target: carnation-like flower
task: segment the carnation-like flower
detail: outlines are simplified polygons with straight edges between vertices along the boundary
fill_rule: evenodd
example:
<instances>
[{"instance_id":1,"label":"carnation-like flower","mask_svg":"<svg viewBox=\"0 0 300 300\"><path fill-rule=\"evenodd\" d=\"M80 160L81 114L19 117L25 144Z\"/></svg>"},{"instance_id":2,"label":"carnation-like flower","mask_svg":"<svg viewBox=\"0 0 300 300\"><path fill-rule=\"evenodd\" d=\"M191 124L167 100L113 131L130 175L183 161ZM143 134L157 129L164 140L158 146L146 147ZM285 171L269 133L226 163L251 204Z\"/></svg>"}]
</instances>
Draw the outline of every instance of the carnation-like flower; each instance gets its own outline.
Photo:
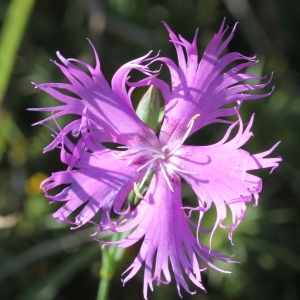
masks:
<instances>
[{"instance_id":1,"label":"carnation-like flower","mask_svg":"<svg viewBox=\"0 0 300 300\"><path fill-rule=\"evenodd\" d=\"M44 124L52 119L56 122L58 130L53 130L55 139L44 150L49 151L57 147L61 149L61 161L67 165L67 169L54 173L41 185L51 202L62 201L63 205L53 216L58 222L67 221L77 228L88 222L96 223L94 216L100 214L99 231L128 232L128 236L120 241L105 244L120 247L128 247L141 240L142 244L138 255L128 270L124 282L128 282L144 265L144 297L147 298L148 288L153 289L153 281L168 284L171 280L170 266L173 271L179 295L181 287L192 293L186 281L187 277L199 288L204 289L201 279L202 264L224 272L215 265L214 260L229 262L229 256L218 254L200 243L198 233L203 215L214 206L216 211L216 220L211 236L217 227L229 228L229 237L245 215L247 203L254 198L256 204L262 188L262 180L248 171L264 168L277 168L280 158L266 158L276 146L265 152L253 154L241 149L252 135L253 115L247 126L243 125L238 110L243 100L251 100L268 96L260 91L269 83L255 84L244 81L250 79L260 80L255 76L241 71L257 62L253 57L245 57L238 53L221 54L232 38L234 29L223 42L226 30L223 23L219 31L213 38L199 61L195 37L191 44L181 37L177 37L166 24L168 32L177 52L178 64L168 58L162 57L151 58L149 54L124 65L114 74L110 87L103 76L95 49L96 66L92 67L81 61L66 58L57 54L62 63L54 62L68 78L69 83L48 83L35 85L64 104L53 107L32 109L53 113L47 118L36 124ZM138 118L131 103L132 89L145 85L155 85L161 90L165 103L165 115L158 135ZM185 140L193 133L206 125L215 122L230 123L224 138L218 143L208 146L192 146L184 145ZM197 195L198 201L193 207L187 207L182 201L181 191L182 179L188 183ZM150 70L150 64L158 60L168 67L171 77L171 86L158 78L158 72ZM133 68L145 75L145 79L135 83L129 82L128 74ZM57 118L65 115L77 115L76 119L61 129L57 122ZM132 189L140 199L137 203L129 203L127 197ZM231 225L222 225L229 209L232 217ZM198 213L200 222L194 223L190 217L191 213ZM232 124L223 117L237 115L237 121ZM61 192L55 195L48 194L50 190L61 187ZM69 216L76 211L75 221L69 220ZM235 127L239 127L234 137L230 138ZM114 143L119 146L107 148L108 143ZM112 213L120 215L119 219L112 218ZM80 66L86 67L88 74Z\"/></svg>"}]
</instances>

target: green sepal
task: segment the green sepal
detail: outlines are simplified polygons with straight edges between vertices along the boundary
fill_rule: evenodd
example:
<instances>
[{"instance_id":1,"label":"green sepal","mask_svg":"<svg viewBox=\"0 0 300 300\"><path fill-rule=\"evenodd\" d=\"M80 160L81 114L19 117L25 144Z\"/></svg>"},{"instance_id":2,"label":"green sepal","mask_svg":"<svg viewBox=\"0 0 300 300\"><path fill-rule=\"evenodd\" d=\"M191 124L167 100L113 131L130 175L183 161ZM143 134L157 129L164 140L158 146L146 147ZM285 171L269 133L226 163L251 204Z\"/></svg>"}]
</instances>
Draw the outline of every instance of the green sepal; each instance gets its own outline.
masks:
<instances>
[{"instance_id":1,"label":"green sepal","mask_svg":"<svg viewBox=\"0 0 300 300\"><path fill-rule=\"evenodd\" d=\"M160 98L160 94L158 90L155 86L150 86L149 88L143 96L140 101L136 110L136 113L138 116L142 121L156 132L157 132L160 126L159 118L160 112L160 105L161 101Z\"/></svg>"}]
</instances>

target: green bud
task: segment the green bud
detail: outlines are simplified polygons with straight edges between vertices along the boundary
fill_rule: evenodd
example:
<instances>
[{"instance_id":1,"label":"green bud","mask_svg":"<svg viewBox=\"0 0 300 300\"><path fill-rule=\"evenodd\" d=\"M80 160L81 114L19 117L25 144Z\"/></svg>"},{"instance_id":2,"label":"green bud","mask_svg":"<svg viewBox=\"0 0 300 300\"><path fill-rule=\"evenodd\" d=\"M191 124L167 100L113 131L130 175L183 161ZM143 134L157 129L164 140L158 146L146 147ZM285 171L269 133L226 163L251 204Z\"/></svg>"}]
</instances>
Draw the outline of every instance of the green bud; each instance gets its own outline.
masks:
<instances>
[{"instance_id":1,"label":"green bud","mask_svg":"<svg viewBox=\"0 0 300 300\"><path fill-rule=\"evenodd\" d=\"M159 128L160 122L159 123L160 109L160 95L158 89L154 86L150 86L139 102L136 112L138 116L142 121L156 132Z\"/></svg>"}]
</instances>

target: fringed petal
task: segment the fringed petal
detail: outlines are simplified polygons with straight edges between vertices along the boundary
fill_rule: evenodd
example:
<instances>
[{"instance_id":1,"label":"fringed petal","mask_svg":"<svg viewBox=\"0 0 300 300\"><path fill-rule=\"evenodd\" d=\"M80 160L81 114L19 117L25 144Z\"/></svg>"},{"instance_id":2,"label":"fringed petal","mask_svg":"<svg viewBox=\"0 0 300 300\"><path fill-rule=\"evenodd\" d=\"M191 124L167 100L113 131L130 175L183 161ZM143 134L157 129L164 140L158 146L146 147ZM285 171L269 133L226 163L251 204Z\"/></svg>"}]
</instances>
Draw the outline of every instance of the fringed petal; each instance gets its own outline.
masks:
<instances>
[{"instance_id":1,"label":"fringed petal","mask_svg":"<svg viewBox=\"0 0 300 300\"><path fill-rule=\"evenodd\" d=\"M165 98L166 106L165 116L160 135L160 139L165 143L172 142L181 138L185 133L187 124L195 115L200 114L201 118L196 121L190 134L211 123L223 121L223 117L235 115L236 111L233 106L238 106L238 101L259 99L267 96L271 93L263 93L262 91L269 83L271 79L262 84L255 84L255 82L262 79L252 74L246 73L241 73L244 69L258 62L254 57L247 57L237 53L230 53L220 57L221 54L233 37L236 25L223 43L222 41L228 28L225 28L225 19L219 31L216 35L215 35L207 47L200 62L198 58L196 41L197 33L192 43L190 43L181 37L177 37L171 29L166 25L169 35L177 53L178 61L178 67L173 61L168 58L163 57L155 59L154 61L161 61L166 64L169 69L171 77L171 93ZM163 85L158 81L150 80L150 84L157 85L158 88ZM231 109L224 109L224 105L233 104ZM244 82L250 78L254 83ZM233 67L232 63L237 63Z\"/></svg>"},{"instance_id":2,"label":"fringed petal","mask_svg":"<svg viewBox=\"0 0 300 300\"><path fill-rule=\"evenodd\" d=\"M111 154L111 150L103 150L94 153L82 152L79 159L72 161L73 156L70 154L65 154L65 163L72 164L75 169L53 173L51 176L42 182L41 187L45 192L46 196L53 202L62 201L67 201L53 216L59 222L68 220L69 215L75 211L78 207L82 206L81 210L75 217L74 228L80 227L90 220L102 209L100 225L102 230L110 228L110 214L112 208L116 213L123 214L122 209L124 206L127 214L129 211L129 206L126 201L126 197L133 188L133 184L144 176L143 172L136 173L137 167L128 167L126 161L118 159ZM62 191L55 195L50 195L49 191L55 188L68 185Z\"/></svg>"},{"instance_id":3,"label":"fringed petal","mask_svg":"<svg viewBox=\"0 0 300 300\"><path fill-rule=\"evenodd\" d=\"M126 87L129 72L133 69L137 69L148 76L153 73L143 63L149 60L149 55L151 52L140 58L127 63L118 70L113 77L111 88L105 79L101 71L99 59L93 45L91 44L94 50L96 65L94 68L81 61L74 59L66 59L59 52L57 54L62 63L54 62L68 79L70 83L51 83L35 84L35 87L44 91L65 105L46 108L35 108L30 110L39 111L51 111L52 115L34 125L43 124L48 121L53 120L65 115L73 114L79 116L89 127L91 131L100 129L104 134L98 136L100 142L113 142L123 144L137 144L145 142L145 136L151 139L151 135L155 139L155 133L139 119L134 110L127 92ZM77 65L82 66L88 70L89 74L79 67ZM76 66L73 62L77 62Z\"/></svg>"},{"instance_id":4,"label":"fringed petal","mask_svg":"<svg viewBox=\"0 0 300 300\"><path fill-rule=\"evenodd\" d=\"M160 284L167 284L171 281L170 266L173 271L179 295L181 296L181 286L189 293L194 293L189 287L184 276L186 276L200 289L205 290L202 284L201 273L206 269L200 267L200 264L207 265L221 271L213 262L214 259L226 262L230 262L229 257L211 251L197 241L189 225L188 218L182 208L181 189L180 178L176 175L169 179L172 181L174 192L171 192L165 181L161 171L157 171L152 180L149 188L145 197L131 214L120 223L116 230L122 232L125 230L133 230L125 239L115 242L108 242L107 245L113 245L119 247L127 247L144 238L141 248L138 255L131 266L125 271L130 273L124 278L124 284L129 280L144 266L144 298L147 299L147 292L149 287L153 291L153 280Z\"/></svg>"},{"instance_id":5,"label":"fringed petal","mask_svg":"<svg viewBox=\"0 0 300 300\"><path fill-rule=\"evenodd\" d=\"M212 234L218 226L230 228L230 236L243 218L246 211L245 203L250 201L254 198L257 203L258 196L262 189L262 180L258 177L247 172L251 170L266 168L276 168L281 160L281 157L273 158L264 158L272 152L277 144L268 151L252 155L248 152L239 148L245 144L252 135L251 128L253 121L253 116L244 131L241 119L230 127L221 141L213 145L201 147L189 146L184 146L177 151L174 163L180 168L194 173L190 174L181 173L181 175L193 189L199 199L199 211L206 211L214 204L217 213L215 225L213 229ZM232 220L231 225L225 226L221 224L227 217L227 207L231 209ZM229 141L227 141L232 129L239 124L239 129L235 137Z\"/></svg>"}]
</instances>

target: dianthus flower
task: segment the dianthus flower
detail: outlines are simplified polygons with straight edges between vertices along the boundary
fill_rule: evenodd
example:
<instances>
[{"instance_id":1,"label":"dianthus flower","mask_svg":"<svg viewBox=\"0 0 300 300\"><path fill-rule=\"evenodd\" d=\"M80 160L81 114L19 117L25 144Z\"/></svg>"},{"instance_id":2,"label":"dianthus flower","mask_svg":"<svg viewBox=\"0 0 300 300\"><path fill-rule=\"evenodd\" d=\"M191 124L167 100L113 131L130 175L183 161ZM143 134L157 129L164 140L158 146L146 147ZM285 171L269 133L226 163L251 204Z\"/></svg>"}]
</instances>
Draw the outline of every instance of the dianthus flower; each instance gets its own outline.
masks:
<instances>
[{"instance_id":1,"label":"dianthus flower","mask_svg":"<svg viewBox=\"0 0 300 300\"><path fill-rule=\"evenodd\" d=\"M270 95L259 92L270 82L256 85L245 81L249 79L260 80L255 75L240 72L258 62L252 57L246 57L234 52L221 56L233 36L234 30L222 41L227 30L223 23L219 31L212 39L199 63L196 42L197 33L191 43L176 35L166 26L177 53L178 64L166 57L150 57L150 53L123 65L114 75L110 86L103 76L98 57L94 48L96 66L92 67L82 61L64 58L61 54L57 54L62 63L54 62L68 79L70 83L52 83L34 85L60 101L63 105L32 110L53 112L49 117L36 124L43 124L54 119L59 131L54 131L54 141L44 149L49 151L57 147L61 149L61 161L68 166L67 170L54 173L41 185L51 202L66 202L53 216L58 221L69 221L68 216L80 207L71 228L77 228L88 222L100 211L99 231L129 232L125 239L105 244L121 247L128 247L141 240L142 244L139 253L128 270L124 282L128 282L144 265L144 297L147 298L148 286L153 290L153 281L160 283L169 283L171 279L170 265L173 271L179 295L181 287L192 293L186 281L187 276L199 288L204 289L202 284L200 262L223 272L213 263L214 259L229 262L229 257L215 252L200 243L198 233L203 215L214 205L216 210L216 220L211 236L217 227L229 228L229 237L245 215L247 203L254 198L256 204L262 188L262 180L248 171L264 168L277 168L280 158L266 158L276 146L265 152L253 154L241 149L252 135L253 115L246 127L237 113L242 101L257 99ZM158 135L137 117L131 102L131 93L134 88L152 84L161 90L165 103L165 115ZM221 142L208 146L189 146L183 144L189 136L206 125L217 122L231 123L223 117L237 115L239 120L230 124ZM185 180L194 191L198 199L194 207L184 207L181 194L181 179ZM151 63L160 61L168 67L171 77L171 86L158 78L158 72L149 70ZM55 119L65 115L78 115L76 119L61 129ZM128 74L133 68L145 75L145 79L130 84ZM137 203L129 203L126 197L132 189L142 199ZM231 225L223 225L228 209L232 212ZM189 217L192 212L199 212L199 222L195 223ZM51 196L48 191L61 186L61 192ZM114 149L106 147L107 143L114 143L120 146ZM112 219L111 213L121 215L119 220ZM238 130L234 137L229 139L235 126ZM148 178L151 178L148 188L144 189ZM82 69L80 65L88 69L89 75Z\"/></svg>"}]
</instances>

